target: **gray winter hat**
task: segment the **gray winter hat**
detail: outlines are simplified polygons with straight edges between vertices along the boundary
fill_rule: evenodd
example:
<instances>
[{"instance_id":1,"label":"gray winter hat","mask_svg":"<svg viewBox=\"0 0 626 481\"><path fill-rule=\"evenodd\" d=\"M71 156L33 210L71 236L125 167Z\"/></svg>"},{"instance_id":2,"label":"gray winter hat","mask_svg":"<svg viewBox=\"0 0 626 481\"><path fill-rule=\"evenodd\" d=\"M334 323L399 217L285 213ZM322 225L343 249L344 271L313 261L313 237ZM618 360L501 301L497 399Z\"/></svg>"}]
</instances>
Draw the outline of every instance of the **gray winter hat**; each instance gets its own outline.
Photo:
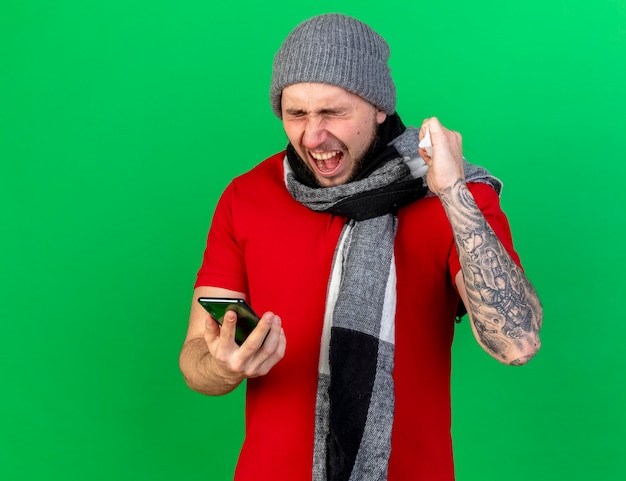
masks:
<instances>
[{"instance_id":1,"label":"gray winter hat","mask_svg":"<svg viewBox=\"0 0 626 481\"><path fill-rule=\"evenodd\" d=\"M383 38L363 22L341 14L324 14L309 19L301 23L289 34L276 54L274 59L270 95L271 104L275 115L281 118L281 97L283 88L296 83L305 82L323 83L338 86L358 95L388 114L395 113L396 93L388 62L390 53L389 46Z\"/></svg>"}]
</instances>

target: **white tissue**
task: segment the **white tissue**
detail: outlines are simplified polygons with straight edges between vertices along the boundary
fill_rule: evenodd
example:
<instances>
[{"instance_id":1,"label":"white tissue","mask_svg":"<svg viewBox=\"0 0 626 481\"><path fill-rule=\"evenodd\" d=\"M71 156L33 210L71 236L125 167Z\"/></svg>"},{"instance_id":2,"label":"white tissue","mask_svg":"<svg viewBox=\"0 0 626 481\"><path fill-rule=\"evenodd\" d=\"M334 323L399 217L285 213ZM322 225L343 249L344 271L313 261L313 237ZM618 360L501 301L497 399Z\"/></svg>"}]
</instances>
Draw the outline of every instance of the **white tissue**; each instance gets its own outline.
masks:
<instances>
[{"instance_id":1,"label":"white tissue","mask_svg":"<svg viewBox=\"0 0 626 481\"><path fill-rule=\"evenodd\" d=\"M432 150L432 143L429 129L427 127L425 130L425 135L423 139L419 142L418 146L425 149L429 156L433 157L432 156L433 151Z\"/></svg>"}]
</instances>

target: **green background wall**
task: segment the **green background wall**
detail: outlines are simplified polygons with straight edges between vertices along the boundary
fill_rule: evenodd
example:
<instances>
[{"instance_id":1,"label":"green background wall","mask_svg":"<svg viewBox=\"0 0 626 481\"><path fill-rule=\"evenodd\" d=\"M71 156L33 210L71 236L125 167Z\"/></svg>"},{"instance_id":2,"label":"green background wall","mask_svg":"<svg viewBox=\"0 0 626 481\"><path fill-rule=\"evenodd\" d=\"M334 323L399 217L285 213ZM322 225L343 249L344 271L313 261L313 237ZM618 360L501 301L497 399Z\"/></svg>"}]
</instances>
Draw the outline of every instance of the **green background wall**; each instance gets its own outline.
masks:
<instances>
[{"instance_id":1,"label":"green background wall","mask_svg":"<svg viewBox=\"0 0 626 481\"><path fill-rule=\"evenodd\" d=\"M444 124L463 133L466 157L491 169L506 182L502 201L511 221L517 248L545 306L544 346L537 358L523 368L502 367L475 344L467 321L458 326L453 355L454 430L458 480L626 480L624 460L626 420L624 289L626 200L626 2L619 0L574 1L366 1L287 3L133 0L3 0L0 9L0 428L0 478L10 480L230 480L243 434L241 389L223 398L206 398L187 389L178 371L177 357L185 332L192 287L216 199L229 180L285 146L285 136L269 108L268 89L272 56L284 37L298 21L321 12L340 11L366 20L389 40L401 114L406 123L418 125L425 116L438 115Z\"/></svg>"}]
</instances>

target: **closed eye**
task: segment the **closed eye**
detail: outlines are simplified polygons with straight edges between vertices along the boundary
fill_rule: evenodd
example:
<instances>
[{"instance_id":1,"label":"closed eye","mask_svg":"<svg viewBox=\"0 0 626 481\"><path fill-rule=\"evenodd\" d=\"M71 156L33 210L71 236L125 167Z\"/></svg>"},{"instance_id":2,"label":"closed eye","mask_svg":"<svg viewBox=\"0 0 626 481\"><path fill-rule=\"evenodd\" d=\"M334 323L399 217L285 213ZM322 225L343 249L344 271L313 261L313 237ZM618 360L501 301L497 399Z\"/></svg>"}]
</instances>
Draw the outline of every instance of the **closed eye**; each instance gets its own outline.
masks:
<instances>
[{"instance_id":1,"label":"closed eye","mask_svg":"<svg viewBox=\"0 0 626 481\"><path fill-rule=\"evenodd\" d=\"M315 112L315 114L324 117L336 117L343 116L349 113L348 108L325 108ZM301 118L309 114L302 109L298 109L286 108L285 113L288 117L293 118Z\"/></svg>"},{"instance_id":2,"label":"closed eye","mask_svg":"<svg viewBox=\"0 0 626 481\"><path fill-rule=\"evenodd\" d=\"M285 114L291 118L298 118L303 117L307 114L304 110L296 109L285 109Z\"/></svg>"},{"instance_id":3,"label":"closed eye","mask_svg":"<svg viewBox=\"0 0 626 481\"><path fill-rule=\"evenodd\" d=\"M340 108L330 108L326 109L323 109L319 111L319 115L326 116L340 116L345 115L348 111L348 109Z\"/></svg>"}]
</instances>

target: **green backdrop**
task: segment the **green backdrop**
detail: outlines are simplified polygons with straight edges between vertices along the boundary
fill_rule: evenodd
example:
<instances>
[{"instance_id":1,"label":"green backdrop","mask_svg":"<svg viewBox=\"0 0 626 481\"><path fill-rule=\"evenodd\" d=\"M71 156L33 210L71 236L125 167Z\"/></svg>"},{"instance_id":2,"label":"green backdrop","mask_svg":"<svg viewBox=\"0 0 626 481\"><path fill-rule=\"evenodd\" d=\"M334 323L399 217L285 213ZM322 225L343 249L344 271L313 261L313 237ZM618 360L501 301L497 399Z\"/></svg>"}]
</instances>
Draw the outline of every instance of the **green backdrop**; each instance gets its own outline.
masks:
<instances>
[{"instance_id":1,"label":"green backdrop","mask_svg":"<svg viewBox=\"0 0 626 481\"><path fill-rule=\"evenodd\" d=\"M626 3L622 0L575 0L383 2L371 1L288 3L135 0L3 0L0 9L0 336L0 478L10 480L230 480L243 434L243 389L215 399L189 391L178 372L177 357L185 332L192 288L216 199L229 180L285 146L285 136L269 108L268 89L272 56L294 24L316 13L340 11L366 20L389 40L401 116L410 125L435 114L449 127L463 132L466 157L504 178L503 200L526 271L541 295L546 310L542 352L523 368L503 367L477 347L467 322L459 324L454 346L453 407L458 480L623 480L626 420L624 291L626 198Z\"/></svg>"}]
</instances>

